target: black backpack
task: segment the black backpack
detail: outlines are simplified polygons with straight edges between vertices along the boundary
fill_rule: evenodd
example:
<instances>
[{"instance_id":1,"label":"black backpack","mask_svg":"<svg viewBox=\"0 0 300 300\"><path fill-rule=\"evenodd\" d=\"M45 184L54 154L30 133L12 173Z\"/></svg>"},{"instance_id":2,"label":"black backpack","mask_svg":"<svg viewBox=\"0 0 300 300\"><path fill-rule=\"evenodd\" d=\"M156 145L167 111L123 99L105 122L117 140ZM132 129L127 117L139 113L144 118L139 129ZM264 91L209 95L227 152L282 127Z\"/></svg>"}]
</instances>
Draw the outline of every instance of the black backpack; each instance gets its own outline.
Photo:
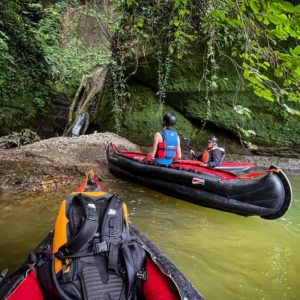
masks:
<instances>
[{"instance_id":1,"label":"black backpack","mask_svg":"<svg viewBox=\"0 0 300 300\"><path fill-rule=\"evenodd\" d=\"M43 262L38 264L38 274L39 280L45 292L45 299L74 299L101 300L142 299L142 280L147 278L144 268L145 256L145 250L129 235L129 229L126 204L116 195L107 194L103 192L84 192L73 195L62 202L55 226L52 253L47 255Z\"/></svg>"}]
</instances>

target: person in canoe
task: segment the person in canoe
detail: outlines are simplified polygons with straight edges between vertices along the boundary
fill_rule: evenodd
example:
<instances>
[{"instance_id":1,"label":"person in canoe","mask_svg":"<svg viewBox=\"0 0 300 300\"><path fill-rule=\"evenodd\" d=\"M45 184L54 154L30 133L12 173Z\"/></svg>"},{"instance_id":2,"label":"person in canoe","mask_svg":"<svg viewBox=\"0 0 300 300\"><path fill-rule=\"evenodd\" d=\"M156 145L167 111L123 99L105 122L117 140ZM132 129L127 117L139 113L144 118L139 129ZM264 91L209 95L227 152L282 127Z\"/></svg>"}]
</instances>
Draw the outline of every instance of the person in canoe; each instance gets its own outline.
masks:
<instances>
[{"instance_id":1,"label":"person in canoe","mask_svg":"<svg viewBox=\"0 0 300 300\"><path fill-rule=\"evenodd\" d=\"M190 153L192 157L192 159L197 160L198 160L203 163L203 165L213 168L219 166L223 160L225 155L225 150L222 148L218 147L218 140L215 136L211 136L208 140L207 148L205 151L197 153L196 154L194 150L190 150Z\"/></svg>"},{"instance_id":2,"label":"person in canoe","mask_svg":"<svg viewBox=\"0 0 300 300\"><path fill-rule=\"evenodd\" d=\"M159 164L166 165L172 164L174 158L181 159L181 153L180 140L177 131L170 128L176 124L176 117L170 113L166 112L163 118L163 129L155 133L153 146L151 151L141 162L149 162L153 161Z\"/></svg>"}]
</instances>

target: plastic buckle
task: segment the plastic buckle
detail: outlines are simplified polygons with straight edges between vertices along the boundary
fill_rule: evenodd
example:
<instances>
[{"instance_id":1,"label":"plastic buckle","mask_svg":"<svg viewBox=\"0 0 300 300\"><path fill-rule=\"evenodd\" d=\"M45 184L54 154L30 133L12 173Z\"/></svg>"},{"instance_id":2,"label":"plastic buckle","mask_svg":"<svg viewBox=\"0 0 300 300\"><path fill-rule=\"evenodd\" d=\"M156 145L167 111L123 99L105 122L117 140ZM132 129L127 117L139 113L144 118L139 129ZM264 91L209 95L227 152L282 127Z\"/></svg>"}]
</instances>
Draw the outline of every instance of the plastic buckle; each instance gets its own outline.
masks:
<instances>
[{"instance_id":1,"label":"plastic buckle","mask_svg":"<svg viewBox=\"0 0 300 300\"><path fill-rule=\"evenodd\" d=\"M71 253L67 247L63 246L62 245L56 253L55 252L55 257L61 260L63 260L67 258L73 254L74 253Z\"/></svg>"},{"instance_id":2,"label":"plastic buckle","mask_svg":"<svg viewBox=\"0 0 300 300\"><path fill-rule=\"evenodd\" d=\"M64 260L66 257L64 253L62 252L64 251L59 250L56 254L55 252L55 257L61 260Z\"/></svg>"},{"instance_id":3,"label":"plastic buckle","mask_svg":"<svg viewBox=\"0 0 300 300\"><path fill-rule=\"evenodd\" d=\"M136 274L137 278L141 279L145 281L148 279L148 275L146 271L142 270L138 271Z\"/></svg>"},{"instance_id":4,"label":"plastic buckle","mask_svg":"<svg viewBox=\"0 0 300 300\"><path fill-rule=\"evenodd\" d=\"M115 231L111 231L109 234L110 237L116 237L118 234L119 233Z\"/></svg>"},{"instance_id":5,"label":"plastic buckle","mask_svg":"<svg viewBox=\"0 0 300 300\"><path fill-rule=\"evenodd\" d=\"M101 242L98 242L94 243L94 253L96 254L108 251L108 243L105 241Z\"/></svg>"}]
</instances>

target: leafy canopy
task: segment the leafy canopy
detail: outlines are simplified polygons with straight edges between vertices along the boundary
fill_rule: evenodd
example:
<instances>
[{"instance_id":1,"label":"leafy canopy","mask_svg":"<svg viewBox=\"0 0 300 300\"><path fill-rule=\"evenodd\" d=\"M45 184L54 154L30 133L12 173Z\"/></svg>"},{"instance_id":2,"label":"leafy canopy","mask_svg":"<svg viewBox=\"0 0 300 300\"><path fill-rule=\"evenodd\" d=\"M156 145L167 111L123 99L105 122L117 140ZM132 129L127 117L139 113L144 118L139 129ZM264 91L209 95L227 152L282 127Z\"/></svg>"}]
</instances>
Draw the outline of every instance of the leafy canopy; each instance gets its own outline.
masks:
<instances>
[{"instance_id":1,"label":"leafy canopy","mask_svg":"<svg viewBox=\"0 0 300 300\"><path fill-rule=\"evenodd\" d=\"M159 1L133 0L117 1L123 10L122 21L116 31L118 35L119 49L127 53L135 53L129 49L138 48L137 52L146 54L154 50L158 58L158 63L164 60L165 67L160 67L161 72L158 76L160 89L158 95L164 97L166 83L164 82L167 76L170 62L174 57L181 58L186 54L198 48L202 52L204 47L207 53L205 62L206 72L200 76L205 76L208 93L213 93L218 87L218 60L226 59L234 63L238 70L253 88L255 95L269 101L277 101L283 109L293 114L300 115L298 110L290 107L290 102L299 103L300 95L300 47L299 43L300 35L300 5L295 5L288 1L278 0L267 1L261 0L205 0L201 1L191 0ZM162 52L165 59L160 58Z\"/></svg>"}]
</instances>

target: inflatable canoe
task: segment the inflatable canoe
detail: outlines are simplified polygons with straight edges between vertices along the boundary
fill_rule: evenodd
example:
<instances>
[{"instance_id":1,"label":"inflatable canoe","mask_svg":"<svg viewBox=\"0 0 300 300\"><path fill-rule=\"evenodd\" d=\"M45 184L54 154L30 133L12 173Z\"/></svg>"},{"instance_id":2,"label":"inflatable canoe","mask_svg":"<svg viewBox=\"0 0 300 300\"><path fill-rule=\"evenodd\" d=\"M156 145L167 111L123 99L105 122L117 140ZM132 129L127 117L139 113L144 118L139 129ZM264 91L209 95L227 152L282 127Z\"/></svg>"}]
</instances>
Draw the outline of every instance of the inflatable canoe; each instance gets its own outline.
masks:
<instances>
[{"instance_id":1,"label":"inflatable canoe","mask_svg":"<svg viewBox=\"0 0 300 300\"><path fill-rule=\"evenodd\" d=\"M86 286L83 293L74 297L62 296L62 294L48 293L49 289L53 286L48 279L50 275L40 275L41 269L45 269L43 266L55 246L53 242L57 228L57 221L54 232L50 232L37 248L33 250L24 264L11 275L6 278L5 271L1 273L0 280L0 299L15 300L32 299L30 300L57 299L110 299L114 300L121 299L146 299L153 300L164 299L168 300L179 299L204 299L202 295L198 292L170 260L144 235L137 229L130 225L130 234L139 245L145 250L146 256L143 269L145 275L141 287L142 295L131 297L120 298L113 288L119 285L115 281L110 287L111 291L103 291L97 286ZM95 197L99 194L100 186L98 181L93 177L89 177L72 197L80 197L83 195L90 197ZM67 268L72 268L72 263L81 255L77 255L69 256ZM83 274L90 284L95 280L95 274ZM91 257L81 253L85 262ZM79 268L79 263L76 263L76 268ZM93 203L88 203L91 208ZM71 202L66 202L68 206ZM95 293L99 289L99 294ZM87 231L85 235L89 235ZM69 289L64 288L65 291ZM107 292L109 294L102 294Z\"/></svg>"},{"instance_id":2,"label":"inflatable canoe","mask_svg":"<svg viewBox=\"0 0 300 300\"><path fill-rule=\"evenodd\" d=\"M241 175L222 170L204 167L191 162L182 160L174 162L172 165L164 166L153 163L143 163L139 161L137 154L130 152L121 151L112 145L107 147L107 157L110 171L115 175L138 183L157 190L163 193L185 200L201 205L225 211L247 216L256 215L266 219L277 219L284 215L290 207L292 199L292 190L289 181L284 172L275 166L271 166L268 170Z\"/></svg>"},{"instance_id":3,"label":"inflatable canoe","mask_svg":"<svg viewBox=\"0 0 300 300\"><path fill-rule=\"evenodd\" d=\"M237 172L244 172L250 170L250 169L255 167L253 163L247 162L223 162L217 167L213 169L217 170L221 170L228 171L236 173ZM118 152L123 154L124 156L138 160L142 159L146 157L146 154L142 153L134 152L123 151L119 150L116 146L112 145L113 148ZM197 160L177 160L176 162L179 164L183 163L182 164L194 166L201 166L201 163ZM209 167L205 167L203 168L208 168L209 170Z\"/></svg>"}]
</instances>

